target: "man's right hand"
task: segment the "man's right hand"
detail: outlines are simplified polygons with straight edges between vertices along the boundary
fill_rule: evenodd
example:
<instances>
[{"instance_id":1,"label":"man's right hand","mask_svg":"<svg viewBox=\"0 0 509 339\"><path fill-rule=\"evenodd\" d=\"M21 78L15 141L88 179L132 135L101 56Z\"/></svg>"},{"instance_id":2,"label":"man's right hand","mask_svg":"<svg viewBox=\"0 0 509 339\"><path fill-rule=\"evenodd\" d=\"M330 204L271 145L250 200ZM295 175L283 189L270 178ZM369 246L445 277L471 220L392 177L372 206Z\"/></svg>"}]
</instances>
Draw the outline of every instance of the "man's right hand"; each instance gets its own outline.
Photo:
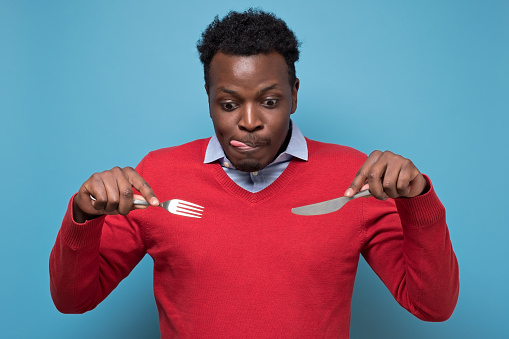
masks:
<instances>
[{"instance_id":1,"label":"man's right hand","mask_svg":"<svg viewBox=\"0 0 509 339\"><path fill-rule=\"evenodd\" d=\"M158 206L159 202L154 193L148 184L133 168L129 167L122 168L117 167L100 173L94 173L80 188L74 199L73 210L73 214L75 222L80 223L90 220L102 215L112 215L117 214L126 215L135 208L146 208L146 206L138 205L134 206L133 203L134 196L133 191L133 187L140 192L143 198L153 206Z\"/></svg>"}]
</instances>

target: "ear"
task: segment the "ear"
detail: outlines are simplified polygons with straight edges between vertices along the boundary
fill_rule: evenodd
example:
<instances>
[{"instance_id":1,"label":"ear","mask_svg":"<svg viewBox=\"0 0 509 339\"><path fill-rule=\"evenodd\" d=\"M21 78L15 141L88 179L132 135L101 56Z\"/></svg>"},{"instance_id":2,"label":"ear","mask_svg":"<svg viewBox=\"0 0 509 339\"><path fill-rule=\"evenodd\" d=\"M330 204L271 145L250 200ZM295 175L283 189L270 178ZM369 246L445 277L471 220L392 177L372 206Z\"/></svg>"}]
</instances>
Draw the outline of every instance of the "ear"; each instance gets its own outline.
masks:
<instances>
[{"instance_id":1,"label":"ear","mask_svg":"<svg viewBox=\"0 0 509 339\"><path fill-rule=\"evenodd\" d=\"M210 100L210 99L209 89L206 83L204 86L204 87L207 95L209 107L209 116L211 116Z\"/></svg>"},{"instance_id":2,"label":"ear","mask_svg":"<svg viewBox=\"0 0 509 339\"><path fill-rule=\"evenodd\" d=\"M299 88L300 82L300 81L297 77L292 88L292 101L291 114L292 114L296 111L297 107L297 96Z\"/></svg>"},{"instance_id":3,"label":"ear","mask_svg":"<svg viewBox=\"0 0 509 339\"><path fill-rule=\"evenodd\" d=\"M207 84L204 84L204 88L208 97L209 97L209 100L210 102L209 89L208 87Z\"/></svg>"}]
</instances>

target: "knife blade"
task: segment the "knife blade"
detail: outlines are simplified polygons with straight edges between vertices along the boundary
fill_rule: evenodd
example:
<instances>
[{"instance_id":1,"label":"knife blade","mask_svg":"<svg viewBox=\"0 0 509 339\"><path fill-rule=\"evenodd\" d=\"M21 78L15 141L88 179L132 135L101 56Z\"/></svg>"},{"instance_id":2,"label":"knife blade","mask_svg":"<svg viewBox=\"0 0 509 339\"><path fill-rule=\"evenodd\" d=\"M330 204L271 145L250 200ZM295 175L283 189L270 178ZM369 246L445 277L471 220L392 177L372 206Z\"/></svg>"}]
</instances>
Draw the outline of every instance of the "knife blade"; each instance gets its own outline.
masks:
<instances>
[{"instance_id":1,"label":"knife blade","mask_svg":"<svg viewBox=\"0 0 509 339\"><path fill-rule=\"evenodd\" d=\"M317 203L294 208L291 209L291 212L298 215L304 215L308 216L325 214L337 211L342 207L349 201L356 198L363 197L367 197L372 196L370 191L367 189L359 192L351 197L345 197L345 196L321 202Z\"/></svg>"}]
</instances>

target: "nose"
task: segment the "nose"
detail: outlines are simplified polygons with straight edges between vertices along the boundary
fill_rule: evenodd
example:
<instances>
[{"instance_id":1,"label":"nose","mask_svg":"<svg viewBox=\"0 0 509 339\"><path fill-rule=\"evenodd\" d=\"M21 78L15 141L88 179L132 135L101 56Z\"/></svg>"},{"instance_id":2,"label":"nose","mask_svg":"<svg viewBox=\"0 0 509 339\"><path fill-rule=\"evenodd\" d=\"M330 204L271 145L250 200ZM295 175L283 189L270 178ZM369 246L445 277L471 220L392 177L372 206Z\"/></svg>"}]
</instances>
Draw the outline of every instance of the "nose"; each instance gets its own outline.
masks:
<instances>
[{"instance_id":1,"label":"nose","mask_svg":"<svg viewBox=\"0 0 509 339\"><path fill-rule=\"evenodd\" d=\"M257 110L253 105L248 104L242 107L240 119L238 125L241 130L252 132L259 130L263 128L263 123Z\"/></svg>"}]
</instances>

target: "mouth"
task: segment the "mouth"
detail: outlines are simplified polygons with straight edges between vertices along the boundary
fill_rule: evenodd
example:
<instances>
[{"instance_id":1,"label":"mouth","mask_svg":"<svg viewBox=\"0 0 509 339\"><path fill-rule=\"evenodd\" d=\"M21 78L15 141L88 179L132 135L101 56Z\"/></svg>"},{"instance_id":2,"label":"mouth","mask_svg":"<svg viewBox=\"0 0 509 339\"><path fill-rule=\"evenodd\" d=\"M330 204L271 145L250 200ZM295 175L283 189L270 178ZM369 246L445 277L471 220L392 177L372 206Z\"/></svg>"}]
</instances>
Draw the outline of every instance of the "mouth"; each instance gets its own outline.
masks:
<instances>
[{"instance_id":1,"label":"mouth","mask_svg":"<svg viewBox=\"0 0 509 339\"><path fill-rule=\"evenodd\" d=\"M242 141L234 139L230 141L230 145L235 149L238 151L243 152L251 152L256 150L263 146L267 145L269 143L266 141Z\"/></svg>"},{"instance_id":2,"label":"mouth","mask_svg":"<svg viewBox=\"0 0 509 339\"><path fill-rule=\"evenodd\" d=\"M248 152L256 150L259 146L257 144L240 142L241 141L235 140L231 140L230 143L230 145L234 147L237 150L243 152Z\"/></svg>"}]
</instances>

